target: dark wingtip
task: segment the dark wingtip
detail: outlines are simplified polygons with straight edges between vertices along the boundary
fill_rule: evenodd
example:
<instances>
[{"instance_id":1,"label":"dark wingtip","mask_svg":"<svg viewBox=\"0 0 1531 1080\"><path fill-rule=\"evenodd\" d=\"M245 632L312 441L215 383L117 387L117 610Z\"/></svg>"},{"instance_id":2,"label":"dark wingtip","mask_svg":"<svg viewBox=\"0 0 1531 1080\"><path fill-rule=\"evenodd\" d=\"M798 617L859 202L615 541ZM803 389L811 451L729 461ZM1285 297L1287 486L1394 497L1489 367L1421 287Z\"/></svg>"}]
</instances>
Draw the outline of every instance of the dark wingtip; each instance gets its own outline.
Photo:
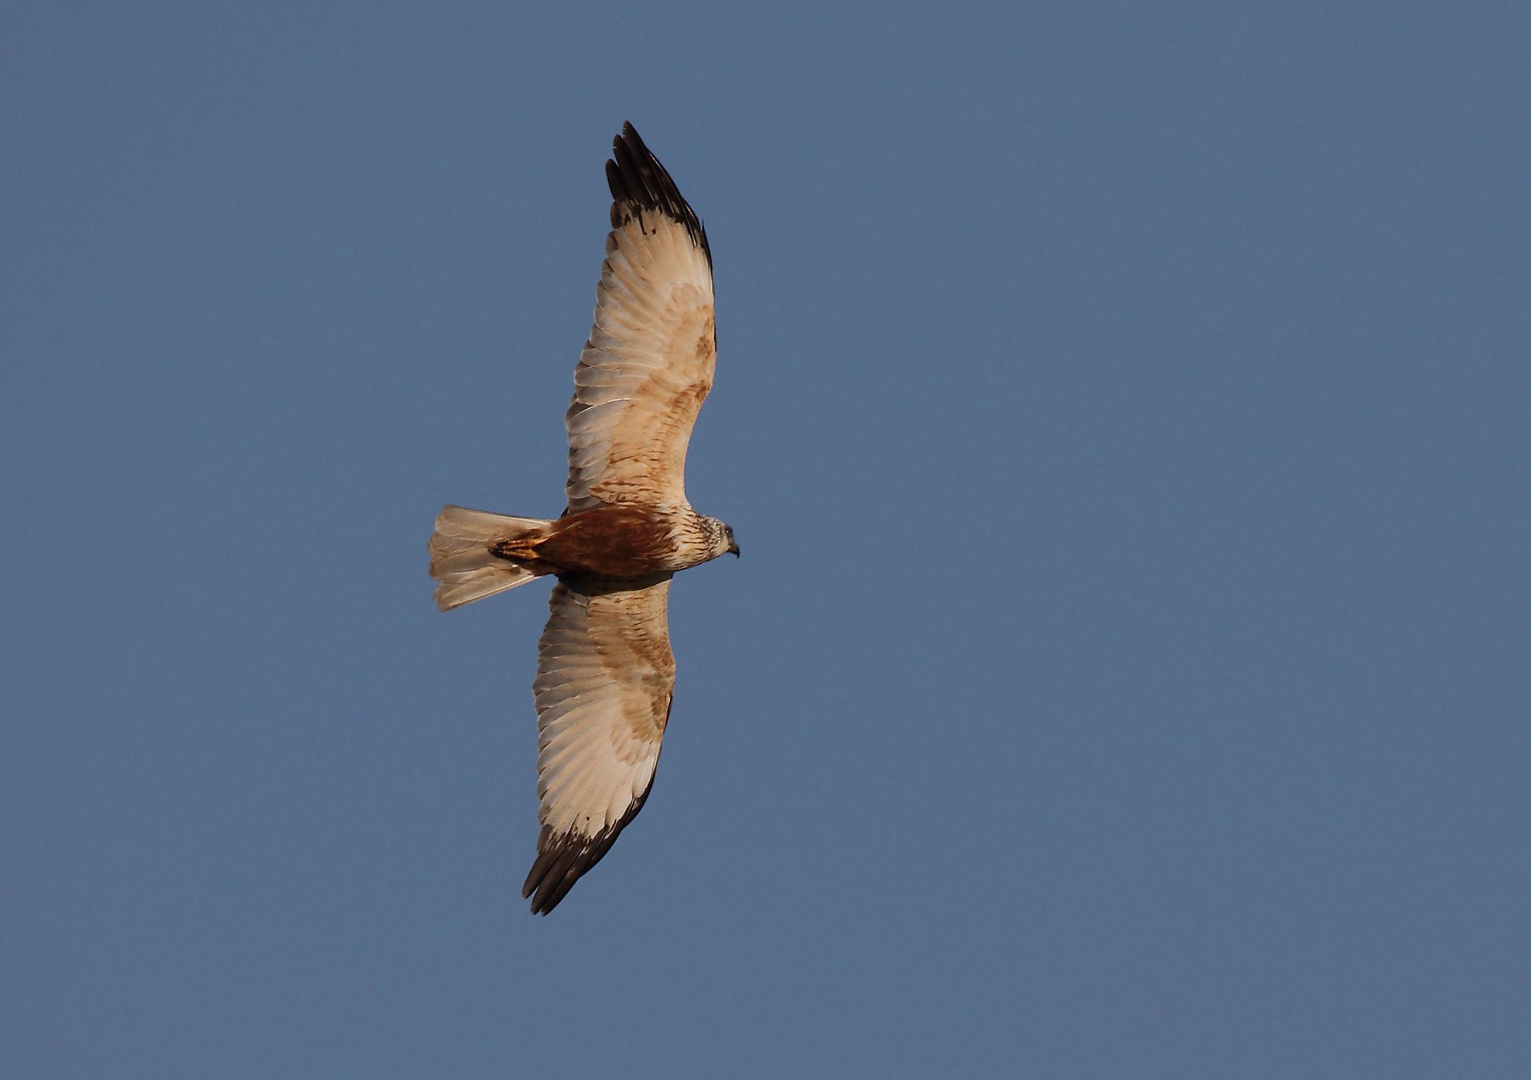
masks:
<instances>
[{"instance_id":1,"label":"dark wingtip","mask_svg":"<svg viewBox=\"0 0 1531 1080\"><path fill-rule=\"evenodd\" d=\"M658 211L685 227L693 243L703 251L711 265L710 247L700 219L681 194L668 172L648 148L630 122L624 122L621 134L614 137L612 159L606 163L606 176L613 200L611 211L611 228L618 228L630 221L638 210Z\"/></svg>"},{"instance_id":2,"label":"dark wingtip","mask_svg":"<svg viewBox=\"0 0 1531 1080\"><path fill-rule=\"evenodd\" d=\"M628 808L621 819L592 836L569 832L555 834L549 826L544 825L539 835L537 856L523 885L522 899L531 899L530 911L534 914L545 915L553 910L581 877L597 864L610 849L623 829L633 820L645 804L654 783L651 775L648 787Z\"/></svg>"}]
</instances>

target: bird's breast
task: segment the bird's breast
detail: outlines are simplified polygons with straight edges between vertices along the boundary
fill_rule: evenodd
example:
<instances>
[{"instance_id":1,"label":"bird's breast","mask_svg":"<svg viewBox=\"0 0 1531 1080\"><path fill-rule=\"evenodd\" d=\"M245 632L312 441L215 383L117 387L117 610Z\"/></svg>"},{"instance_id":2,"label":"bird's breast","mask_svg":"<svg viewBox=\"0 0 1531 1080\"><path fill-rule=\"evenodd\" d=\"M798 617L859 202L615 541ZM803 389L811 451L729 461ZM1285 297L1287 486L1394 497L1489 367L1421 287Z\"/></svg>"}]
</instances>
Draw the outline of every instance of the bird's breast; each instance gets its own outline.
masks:
<instances>
[{"instance_id":1,"label":"bird's breast","mask_svg":"<svg viewBox=\"0 0 1531 1080\"><path fill-rule=\"evenodd\" d=\"M687 565L677 544L674 513L657 507L616 504L590 508L558 519L536 549L537 558L552 564L560 571L616 579L640 578L680 569Z\"/></svg>"}]
</instances>

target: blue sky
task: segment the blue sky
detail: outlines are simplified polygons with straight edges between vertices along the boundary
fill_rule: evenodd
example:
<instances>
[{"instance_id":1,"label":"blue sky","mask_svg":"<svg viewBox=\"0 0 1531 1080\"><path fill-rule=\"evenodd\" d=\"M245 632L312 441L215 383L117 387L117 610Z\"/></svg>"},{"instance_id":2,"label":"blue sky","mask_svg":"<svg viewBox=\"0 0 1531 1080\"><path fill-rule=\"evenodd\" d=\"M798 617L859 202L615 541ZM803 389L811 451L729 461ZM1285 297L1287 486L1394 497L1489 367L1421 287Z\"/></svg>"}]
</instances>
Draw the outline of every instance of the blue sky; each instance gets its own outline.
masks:
<instances>
[{"instance_id":1,"label":"blue sky","mask_svg":"<svg viewBox=\"0 0 1531 1080\"><path fill-rule=\"evenodd\" d=\"M1525 6L1123 4L718 6L639 3L534 11L509 5L10 5L0 46L0 506L0 658L0 1041L18 1077L518 1076L1510 1077L1530 1068L1530 617L1531 95ZM562 507L564 409L590 317L608 206L601 165L622 120L634 122L706 222L716 263L720 360L687 468L691 501L735 526L745 555L687 572L671 596L678 694L653 797L607 858L548 919L532 918L518 892L536 843L532 678L544 585L443 616L432 606L424 543L442 502L546 516Z\"/></svg>"}]
</instances>

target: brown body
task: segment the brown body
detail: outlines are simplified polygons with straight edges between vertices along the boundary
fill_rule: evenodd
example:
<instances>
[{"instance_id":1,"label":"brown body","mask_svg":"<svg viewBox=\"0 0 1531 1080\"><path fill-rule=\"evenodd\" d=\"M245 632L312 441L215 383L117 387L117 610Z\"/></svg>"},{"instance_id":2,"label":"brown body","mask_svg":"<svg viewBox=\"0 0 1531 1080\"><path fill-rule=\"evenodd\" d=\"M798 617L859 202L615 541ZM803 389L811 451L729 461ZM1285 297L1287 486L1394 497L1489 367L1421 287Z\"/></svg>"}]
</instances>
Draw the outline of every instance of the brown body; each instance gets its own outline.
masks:
<instances>
[{"instance_id":1,"label":"brown body","mask_svg":"<svg viewBox=\"0 0 1531 1080\"><path fill-rule=\"evenodd\" d=\"M539 574L572 574L610 579L637 579L676 568L669 561L673 554L668 517L653 507L622 504L590 508L560 517L541 535L491 541L491 553L518 563Z\"/></svg>"}]
</instances>

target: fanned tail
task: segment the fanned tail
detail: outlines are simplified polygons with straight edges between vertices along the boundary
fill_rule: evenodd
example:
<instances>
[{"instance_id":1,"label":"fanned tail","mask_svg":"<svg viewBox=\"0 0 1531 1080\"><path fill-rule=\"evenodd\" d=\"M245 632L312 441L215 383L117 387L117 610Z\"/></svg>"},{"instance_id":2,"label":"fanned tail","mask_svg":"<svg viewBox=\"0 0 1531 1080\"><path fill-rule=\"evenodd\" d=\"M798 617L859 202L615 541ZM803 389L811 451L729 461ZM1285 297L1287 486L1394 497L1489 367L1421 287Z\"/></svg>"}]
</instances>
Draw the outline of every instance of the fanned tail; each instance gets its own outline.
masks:
<instances>
[{"instance_id":1,"label":"fanned tail","mask_svg":"<svg viewBox=\"0 0 1531 1080\"><path fill-rule=\"evenodd\" d=\"M536 577L538 573L491 551L491 544L539 534L553 523L547 520L516 517L448 505L444 507L435 524L435 531L429 542L431 576L439 583L435 591L435 599L441 610L446 611L518 586Z\"/></svg>"}]
</instances>

